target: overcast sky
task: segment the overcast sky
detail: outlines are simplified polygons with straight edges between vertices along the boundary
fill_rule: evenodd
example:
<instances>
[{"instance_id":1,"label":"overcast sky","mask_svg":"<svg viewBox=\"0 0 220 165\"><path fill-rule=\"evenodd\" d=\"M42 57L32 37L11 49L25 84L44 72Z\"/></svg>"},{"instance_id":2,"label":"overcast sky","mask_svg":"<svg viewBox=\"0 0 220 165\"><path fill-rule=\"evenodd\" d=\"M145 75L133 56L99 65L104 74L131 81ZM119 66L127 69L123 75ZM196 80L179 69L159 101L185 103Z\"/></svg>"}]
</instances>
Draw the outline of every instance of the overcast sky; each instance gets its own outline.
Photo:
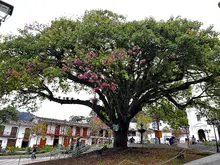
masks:
<instances>
[{"instance_id":1,"label":"overcast sky","mask_svg":"<svg viewBox=\"0 0 220 165\"><path fill-rule=\"evenodd\" d=\"M48 23L52 20L59 17L64 16L81 16L86 10L95 9L107 9L117 13L122 14L127 16L128 20L138 20L146 18L151 16L158 20L164 19L165 20L172 16L181 16L193 20L198 20L204 23L205 26L214 25L216 31L220 31L220 8L218 8L218 3L220 0L135 0L80 0L78 1L74 0L2 0L14 6L14 10L13 15L4 22L0 28L0 34L16 33L17 29L23 27L27 23L31 23L35 21L42 23ZM72 115L88 115L91 110L83 106L65 105L60 105L56 103L46 101L43 105L41 109L35 114L43 117L47 117L61 119L68 119ZM80 97L82 98L86 97L84 92Z\"/></svg>"}]
</instances>

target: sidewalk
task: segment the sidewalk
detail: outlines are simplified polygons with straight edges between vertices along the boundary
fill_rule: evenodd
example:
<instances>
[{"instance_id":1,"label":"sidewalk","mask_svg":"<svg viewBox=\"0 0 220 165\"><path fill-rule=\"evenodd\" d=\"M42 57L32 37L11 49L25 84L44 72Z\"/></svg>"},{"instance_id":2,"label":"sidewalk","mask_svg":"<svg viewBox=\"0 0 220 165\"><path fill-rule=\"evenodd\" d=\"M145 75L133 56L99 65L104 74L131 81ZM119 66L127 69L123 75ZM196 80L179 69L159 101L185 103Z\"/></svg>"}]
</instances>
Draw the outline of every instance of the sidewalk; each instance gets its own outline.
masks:
<instances>
[{"instance_id":1,"label":"sidewalk","mask_svg":"<svg viewBox=\"0 0 220 165\"><path fill-rule=\"evenodd\" d=\"M204 158L192 161L185 164L183 165L219 165L220 163L220 155L219 153L215 153L217 154L214 154L210 156L204 157Z\"/></svg>"},{"instance_id":2,"label":"sidewalk","mask_svg":"<svg viewBox=\"0 0 220 165\"><path fill-rule=\"evenodd\" d=\"M216 153L216 154L211 155L203 158L192 161L185 164L183 165L219 165L220 163L220 153ZM194 149L201 150L205 152L211 152L215 153L215 151L207 149L206 147L201 145L202 146L196 145L189 145L186 143L181 143L183 144L179 144L176 146L183 148ZM216 147L212 148L215 149L215 148Z\"/></svg>"}]
</instances>

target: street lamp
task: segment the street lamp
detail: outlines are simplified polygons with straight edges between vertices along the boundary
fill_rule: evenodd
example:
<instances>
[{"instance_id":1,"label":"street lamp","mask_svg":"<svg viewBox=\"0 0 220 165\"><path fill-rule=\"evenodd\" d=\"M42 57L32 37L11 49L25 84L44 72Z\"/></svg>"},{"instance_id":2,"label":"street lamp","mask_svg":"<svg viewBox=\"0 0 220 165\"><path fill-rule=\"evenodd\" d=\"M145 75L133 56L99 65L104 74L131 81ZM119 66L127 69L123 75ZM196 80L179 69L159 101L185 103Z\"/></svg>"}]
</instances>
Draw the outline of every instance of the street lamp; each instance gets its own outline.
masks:
<instances>
[{"instance_id":1,"label":"street lamp","mask_svg":"<svg viewBox=\"0 0 220 165\"><path fill-rule=\"evenodd\" d=\"M186 124L188 125L184 125L183 127L186 131L186 133L187 139L186 137L187 141L187 144L189 144L189 129L190 125Z\"/></svg>"},{"instance_id":2,"label":"street lamp","mask_svg":"<svg viewBox=\"0 0 220 165\"><path fill-rule=\"evenodd\" d=\"M213 125L213 128L216 142L216 152L219 153L218 143L217 139L214 125L217 124L219 124L219 120L213 119L209 120L211 119L207 119L207 124L209 125Z\"/></svg>"},{"instance_id":3,"label":"street lamp","mask_svg":"<svg viewBox=\"0 0 220 165\"><path fill-rule=\"evenodd\" d=\"M0 0L0 14L1 12L0 17L0 25L1 27L1 22L4 22L9 14L11 16L13 12L14 6L11 5L5 2Z\"/></svg>"},{"instance_id":4,"label":"street lamp","mask_svg":"<svg viewBox=\"0 0 220 165\"><path fill-rule=\"evenodd\" d=\"M143 124L141 122L140 127L141 125L141 129L138 129L138 133L139 131L141 135L141 144L143 144L143 133L147 130L143 129Z\"/></svg>"}]
</instances>

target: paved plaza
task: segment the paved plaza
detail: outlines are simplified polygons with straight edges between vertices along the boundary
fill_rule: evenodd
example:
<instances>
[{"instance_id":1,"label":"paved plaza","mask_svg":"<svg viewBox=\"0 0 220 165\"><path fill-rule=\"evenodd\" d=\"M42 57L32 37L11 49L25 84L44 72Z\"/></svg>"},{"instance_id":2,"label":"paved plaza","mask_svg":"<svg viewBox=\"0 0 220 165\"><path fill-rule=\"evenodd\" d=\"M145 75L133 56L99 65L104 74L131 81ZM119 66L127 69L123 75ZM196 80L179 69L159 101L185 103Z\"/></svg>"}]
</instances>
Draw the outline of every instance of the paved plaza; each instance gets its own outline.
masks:
<instances>
[{"instance_id":1,"label":"paved plaza","mask_svg":"<svg viewBox=\"0 0 220 165\"><path fill-rule=\"evenodd\" d=\"M0 165L23 165L32 163L37 162L39 162L51 160L51 157L40 157L34 160L29 159L31 158L21 158L20 160L18 159L0 159ZM52 159L54 159L53 157Z\"/></svg>"}]
</instances>

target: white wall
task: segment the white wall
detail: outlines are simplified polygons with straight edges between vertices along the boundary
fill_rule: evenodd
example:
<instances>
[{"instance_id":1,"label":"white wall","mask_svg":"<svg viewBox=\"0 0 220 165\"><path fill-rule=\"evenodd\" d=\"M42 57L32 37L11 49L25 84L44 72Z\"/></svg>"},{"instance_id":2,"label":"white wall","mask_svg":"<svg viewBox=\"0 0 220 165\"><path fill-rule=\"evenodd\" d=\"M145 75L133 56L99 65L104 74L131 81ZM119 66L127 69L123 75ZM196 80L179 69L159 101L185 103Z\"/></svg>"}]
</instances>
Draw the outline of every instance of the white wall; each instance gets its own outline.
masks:
<instances>
[{"instance_id":1,"label":"white wall","mask_svg":"<svg viewBox=\"0 0 220 165\"><path fill-rule=\"evenodd\" d=\"M194 108L189 108L191 109L187 109L187 111L186 111L188 116L189 126L190 124L189 131L190 138L191 138L193 134L194 135L197 141L199 139L198 136L198 130L201 129L206 130L210 130L210 133L205 133L207 141L208 140L213 140L215 139L213 126L212 125L208 125L206 120L207 120L204 116L203 118L202 116L201 121L197 121L197 110ZM216 127L215 126L216 136L217 136L217 140L219 140L218 132Z\"/></svg>"},{"instance_id":2,"label":"white wall","mask_svg":"<svg viewBox=\"0 0 220 165\"><path fill-rule=\"evenodd\" d=\"M6 148L7 144L7 138L3 137L0 137L0 140L2 140L2 147L3 149Z\"/></svg>"}]
</instances>

